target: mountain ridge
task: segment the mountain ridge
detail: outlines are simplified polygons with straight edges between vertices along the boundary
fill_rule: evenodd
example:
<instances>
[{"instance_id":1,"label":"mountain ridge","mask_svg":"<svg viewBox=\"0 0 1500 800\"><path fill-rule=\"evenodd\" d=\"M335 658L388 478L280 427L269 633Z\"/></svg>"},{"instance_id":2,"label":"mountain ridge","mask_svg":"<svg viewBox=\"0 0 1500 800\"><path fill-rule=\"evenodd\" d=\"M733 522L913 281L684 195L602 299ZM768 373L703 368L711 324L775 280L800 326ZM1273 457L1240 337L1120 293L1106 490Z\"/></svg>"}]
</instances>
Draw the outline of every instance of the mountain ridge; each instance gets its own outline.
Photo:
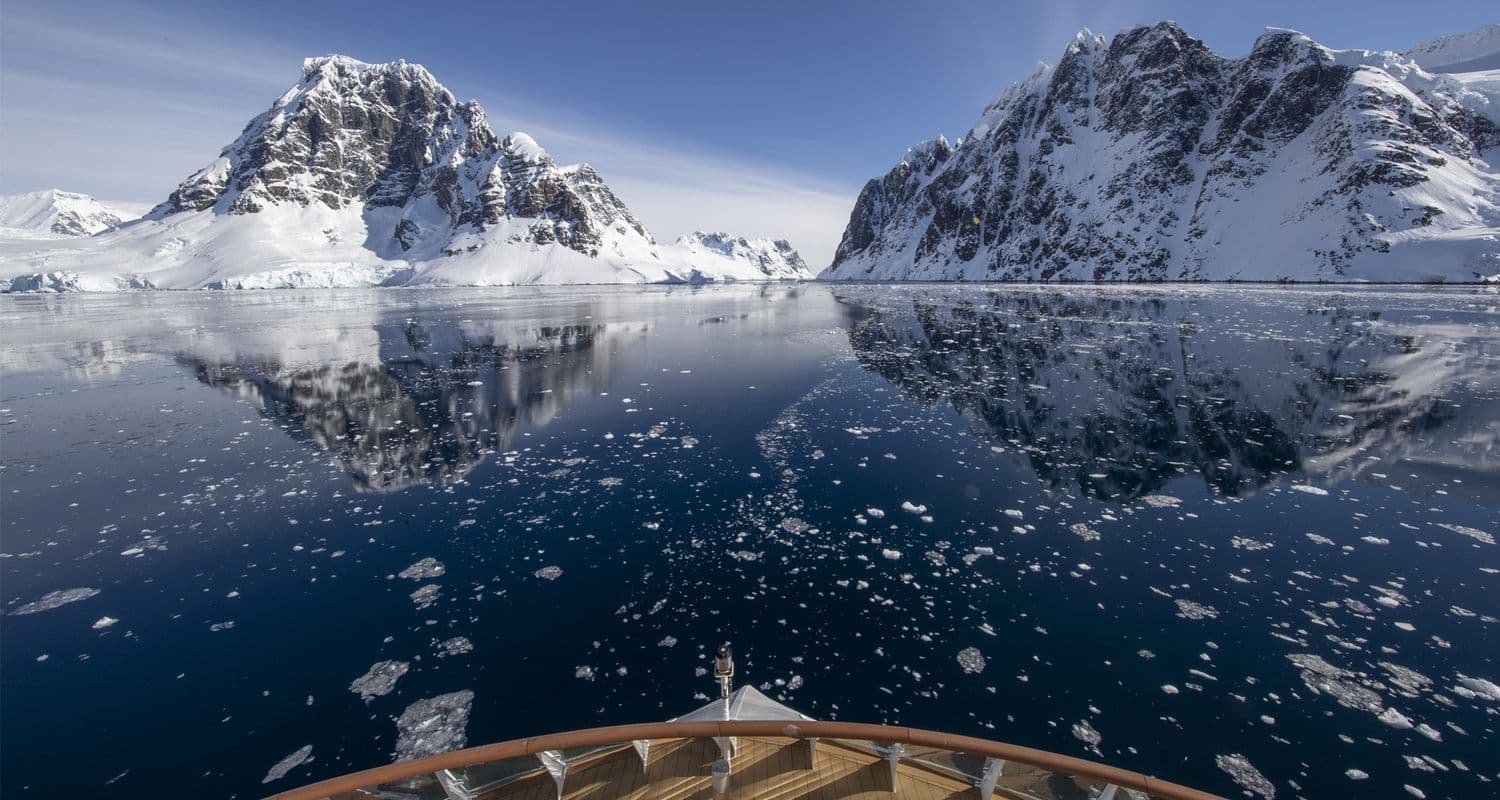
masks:
<instances>
[{"instance_id":1,"label":"mountain ridge","mask_svg":"<svg viewBox=\"0 0 1500 800\"><path fill-rule=\"evenodd\" d=\"M1074 37L1055 66L1045 65L1001 92L957 145L939 137L914 146L893 169L864 186L831 266L819 277L840 280L1013 280L1030 281L1291 280L1462 281L1500 277L1500 176L1483 157L1500 143L1497 110L1486 95L1449 76L1433 75L1398 54L1332 50L1293 30L1266 29L1247 56L1224 59L1170 21L1132 28L1107 39L1085 30Z\"/></svg>"}]
</instances>

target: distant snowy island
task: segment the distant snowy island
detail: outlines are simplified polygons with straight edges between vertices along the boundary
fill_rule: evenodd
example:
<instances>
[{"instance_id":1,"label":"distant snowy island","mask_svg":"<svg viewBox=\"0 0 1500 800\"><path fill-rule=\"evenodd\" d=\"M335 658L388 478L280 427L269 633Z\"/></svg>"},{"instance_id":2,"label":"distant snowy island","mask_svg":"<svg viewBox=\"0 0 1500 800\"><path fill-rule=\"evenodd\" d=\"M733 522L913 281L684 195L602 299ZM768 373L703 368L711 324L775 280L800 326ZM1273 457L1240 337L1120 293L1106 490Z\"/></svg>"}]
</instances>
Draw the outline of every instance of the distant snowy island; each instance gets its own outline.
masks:
<instances>
[{"instance_id":1,"label":"distant snowy island","mask_svg":"<svg viewBox=\"0 0 1500 800\"><path fill-rule=\"evenodd\" d=\"M1169 21L1104 37L1082 30L1058 60L1002 92L963 139L923 141L859 193L833 262L817 276L829 280L1032 281L1279 281L1500 282L1500 25L1424 42L1403 53L1330 49L1295 31L1269 28L1242 58L1221 57ZM85 195L52 190L0 198L0 290L33 291L659 283L808 279L814 273L787 241L699 232L660 244L589 165L560 166L526 133L495 134L477 102L460 102L423 67L409 63L367 64L341 55L307 59L300 79L219 154L148 213L136 220Z\"/></svg>"}]
</instances>

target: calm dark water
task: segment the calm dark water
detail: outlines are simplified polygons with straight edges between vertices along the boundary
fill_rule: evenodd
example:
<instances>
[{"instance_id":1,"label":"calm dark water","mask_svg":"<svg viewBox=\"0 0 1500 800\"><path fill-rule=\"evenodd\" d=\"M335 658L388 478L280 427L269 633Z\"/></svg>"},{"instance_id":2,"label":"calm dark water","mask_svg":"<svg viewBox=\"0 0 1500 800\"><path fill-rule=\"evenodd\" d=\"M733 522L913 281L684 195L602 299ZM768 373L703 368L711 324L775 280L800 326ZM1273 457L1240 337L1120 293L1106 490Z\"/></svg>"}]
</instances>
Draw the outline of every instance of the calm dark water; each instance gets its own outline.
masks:
<instances>
[{"instance_id":1,"label":"calm dark water","mask_svg":"<svg viewBox=\"0 0 1500 800\"><path fill-rule=\"evenodd\" d=\"M0 793L7 797L251 797L393 759L401 714L414 703L468 689L473 702L448 717L470 744L583 726L670 718L702 703L707 647L732 639L744 678L812 716L949 729L1107 761L1231 795L1257 783L1234 765L1245 761L1283 797L1497 796L1500 645L1500 295L1491 290L808 287L159 294L0 298L0 604ZM406 664L391 692L362 699L349 685L384 660ZM263 785L273 764L309 745L310 760ZM983 655L983 671L965 671L957 656L969 647Z\"/></svg>"}]
</instances>

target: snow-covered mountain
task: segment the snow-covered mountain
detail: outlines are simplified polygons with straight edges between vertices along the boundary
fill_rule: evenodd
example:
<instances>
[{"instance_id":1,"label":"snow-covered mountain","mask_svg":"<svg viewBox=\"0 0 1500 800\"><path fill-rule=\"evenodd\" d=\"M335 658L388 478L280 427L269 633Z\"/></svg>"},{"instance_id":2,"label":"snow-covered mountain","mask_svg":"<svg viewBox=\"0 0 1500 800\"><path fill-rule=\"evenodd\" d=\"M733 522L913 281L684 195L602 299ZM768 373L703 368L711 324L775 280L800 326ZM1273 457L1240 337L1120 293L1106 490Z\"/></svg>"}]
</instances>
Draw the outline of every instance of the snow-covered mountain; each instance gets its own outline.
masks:
<instances>
[{"instance_id":1,"label":"snow-covered mountain","mask_svg":"<svg viewBox=\"0 0 1500 800\"><path fill-rule=\"evenodd\" d=\"M53 236L77 237L88 236L118 225L128 217L120 211L105 204L88 195L50 189L10 195L0 195L0 238L49 238Z\"/></svg>"},{"instance_id":2,"label":"snow-covered mountain","mask_svg":"<svg viewBox=\"0 0 1500 800\"><path fill-rule=\"evenodd\" d=\"M1267 29L1244 58L1221 58L1170 21L1127 30L1109 39L1081 31L1055 66L1044 65L996 98L966 137L953 144L940 137L913 147L891 171L864 186L826 278L968 280L1464 280L1500 275L1500 174L1493 163L1500 140L1500 110L1488 95L1451 76L1433 75L1399 54L1331 50L1292 30Z\"/></svg>"},{"instance_id":3,"label":"snow-covered mountain","mask_svg":"<svg viewBox=\"0 0 1500 800\"><path fill-rule=\"evenodd\" d=\"M1500 24L1489 24L1468 33L1440 37L1420 42L1403 54L1426 70L1434 72L1466 72L1500 69Z\"/></svg>"},{"instance_id":4,"label":"snow-covered mountain","mask_svg":"<svg viewBox=\"0 0 1500 800\"><path fill-rule=\"evenodd\" d=\"M692 263L712 266L722 261L734 266L748 265L759 271L766 279L793 279L810 277L811 273L801 256L786 240L736 237L722 232L698 232L677 238L676 245L688 255ZM727 271L728 267L721 264L720 269Z\"/></svg>"},{"instance_id":5,"label":"snow-covered mountain","mask_svg":"<svg viewBox=\"0 0 1500 800\"><path fill-rule=\"evenodd\" d=\"M339 55L306 60L301 78L212 162L188 178L145 218L75 246L0 250L0 275L13 278L12 289L223 288L329 287L389 284L488 285L555 283L620 283L765 279L761 265L737 258L701 258L679 248L661 246L589 165L560 166L526 133L496 136L477 102L460 102L422 66L407 63L367 64Z\"/></svg>"}]
</instances>

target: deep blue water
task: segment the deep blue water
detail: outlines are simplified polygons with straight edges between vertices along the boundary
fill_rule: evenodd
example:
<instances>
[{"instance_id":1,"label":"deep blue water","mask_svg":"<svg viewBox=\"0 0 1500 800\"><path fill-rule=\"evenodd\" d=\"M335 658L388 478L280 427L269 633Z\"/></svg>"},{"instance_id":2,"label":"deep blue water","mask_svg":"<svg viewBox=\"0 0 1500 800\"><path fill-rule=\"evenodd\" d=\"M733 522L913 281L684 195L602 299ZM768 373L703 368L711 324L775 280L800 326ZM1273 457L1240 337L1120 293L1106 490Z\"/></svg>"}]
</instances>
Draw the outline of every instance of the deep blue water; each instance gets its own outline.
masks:
<instances>
[{"instance_id":1,"label":"deep blue water","mask_svg":"<svg viewBox=\"0 0 1500 800\"><path fill-rule=\"evenodd\" d=\"M1494 290L806 286L700 288L219 293L0 298L0 793L7 797L250 797L392 760L401 712L422 699L471 689L468 744L593 725L663 719L694 709L714 687L699 671L717 641L734 641L742 678L812 716L939 728L1094 758L1232 796L1241 790L1215 759L1241 755L1284 797L1457 797L1500 796L1497 742L1500 558L1500 297ZM390 693L363 701L349 683L386 659L408 665ZM272 764L309 744L313 757L281 780L261 784ZM442 562L442 575L410 580L397 574L427 556ZM41 611L32 602L69 588L98 593ZM985 657L983 672L964 672L956 656L972 646ZM443 655L456 636L473 651Z\"/></svg>"}]
</instances>

